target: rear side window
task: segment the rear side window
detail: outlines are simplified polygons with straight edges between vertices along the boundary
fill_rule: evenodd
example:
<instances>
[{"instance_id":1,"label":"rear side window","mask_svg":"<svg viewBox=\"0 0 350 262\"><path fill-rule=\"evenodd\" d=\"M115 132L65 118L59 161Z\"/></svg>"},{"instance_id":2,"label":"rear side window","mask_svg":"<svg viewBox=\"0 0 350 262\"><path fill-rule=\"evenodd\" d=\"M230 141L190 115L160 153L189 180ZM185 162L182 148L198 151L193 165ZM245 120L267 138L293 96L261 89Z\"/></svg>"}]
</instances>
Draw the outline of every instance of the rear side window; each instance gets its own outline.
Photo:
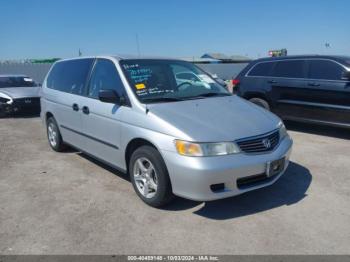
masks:
<instances>
[{"instance_id":1,"label":"rear side window","mask_svg":"<svg viewBox=\"0 0 350 262\"><path fill-rule=\"evenodd\" d=\"M340 80L342 77L342 75L345 70L343 67L336 63L332 61L326 60L310 60L309 63L309 74L308 74L310 79L314 79L333 80Z\"/></svg>"},{"instance_id":2,"label":"rear side window","mask_svg":"<svg viewBox=\"0 0 350 262\"><path fill-rule=\"evenodd\" d=\"M288 60L284 61L281 61L277 62L275 68L274 66L273 75L275 77L298 78L305 78L305 61L303 60L292 60L286 61Z\"/></svg>"},{"instance_id":3,"label":"rear side window","mask_svg":"<svg viewBox=\"0 0 350 262\"><path fill-rule=\"evenodd\" d=\"M53 89L73 94L82 95L90 69L94 60L92 59L78 59L76 60L72 60L59 62L55 64L50 73L47 80L47 87Z\"/></svg>"},{"instance_id":4,"label":"rear side window","mask_svg":"<svg viewBox=\"0 0 350 262\"><path fill-rule=\"evenodd\" d=\"M263 63L259 63L253 67L250 71L248 75L251 76L271 76L271 72L274 64L273 62L267 62Z\"/></svg>"},{"instance_id":5,"label":"rear side window","mask_svg":"<svg viewBox=\"0 0 350 262\"><path fill-rule=\"evenodd\" d=\"M119 96L125 95L123 84L115 65L112 61L105 59L98 59L95 66L94 65L94 70L90 81L89 88L88 96L94 98L98 98L99 91L102 89L112 89L117 92Z\"/></svg>"}]
</instances>

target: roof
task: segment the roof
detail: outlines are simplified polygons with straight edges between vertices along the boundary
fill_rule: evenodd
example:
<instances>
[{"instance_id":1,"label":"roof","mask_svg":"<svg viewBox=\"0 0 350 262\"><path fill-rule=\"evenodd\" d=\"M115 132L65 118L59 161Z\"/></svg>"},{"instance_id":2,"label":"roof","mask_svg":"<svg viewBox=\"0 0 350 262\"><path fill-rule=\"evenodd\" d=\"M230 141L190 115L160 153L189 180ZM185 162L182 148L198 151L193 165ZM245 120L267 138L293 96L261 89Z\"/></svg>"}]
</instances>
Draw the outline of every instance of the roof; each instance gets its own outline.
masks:
<instances>
[{"instance_id":1,"label":"roof","mask_svg":"<svg viewBox=\"0 0 350 262\"><path fill-rule=\"evenodd\" d=\"M170 57L165 57L149 56L145 56L127 55L99 55L97 56L81 56L63 59L56 61L58 62L62 61L66 61L78 59L83 59L94 58L92 59L99 58L109 58L107 59L113 58L119 60L117 61L124 60L131 60L135 59L140 60L147 60L151 59L164 60L181 60L181 59Z\"/></svg>"},{"instance_id":2,"label":"roof","mask_svg":"<svg viewBox=\"0 0 350 262\"><path fill-rule=\"evenodd\" d=\"M350 59L350 57L348 56L329 55L292 55L294 56L289 56L273 57L261 58L254 61L269 61L280 60L299 59L310 59L314 58L329 59L345 61L349 61Z\"/></svg>"},{"instance_id":3,"label":"roof","mask_svg":"<svg viewBox=\"0 0 350 262\"><path fill-rule=\"evenodd\" d=\"M195 62L202 63L217 63L221 62L221 60L210 58L194 57L184 57L179 59L186 61L191 62L197 63Z\"/></svg>"},{"instance_id":4,"label":"roof","mask_svg":"<svg viewBox=\"0 0 350 262\"><path fill-rule=\"evenodd\" d=\"M222 60L229 60L230 58L230 57L222 53L207 53L203 55L202 54L201 58L208 58Z\"/></svg>"},{"instance_id":5,"label":"roof","mask_svg":"<svg viewBox=\"0 0 350 262\"><path fill-rule=\"evenodd\" d=\"M246 56L237 55L234 55L230 56L231 59L237 61L251 61L252 59Z\"/></svg>"},{"instance_id":6,"label":"roof","mask_svg":"<svg viewBox=\"0 0 350 262\"><path fill-rule=\"evenodd\" d=\"M251 61L252 59L246 56L238 55L233 55L229 56L225 54L221 53L206 53L200 58L208 58L215 59L223 61Z\"/></svg>"}]
</instances>

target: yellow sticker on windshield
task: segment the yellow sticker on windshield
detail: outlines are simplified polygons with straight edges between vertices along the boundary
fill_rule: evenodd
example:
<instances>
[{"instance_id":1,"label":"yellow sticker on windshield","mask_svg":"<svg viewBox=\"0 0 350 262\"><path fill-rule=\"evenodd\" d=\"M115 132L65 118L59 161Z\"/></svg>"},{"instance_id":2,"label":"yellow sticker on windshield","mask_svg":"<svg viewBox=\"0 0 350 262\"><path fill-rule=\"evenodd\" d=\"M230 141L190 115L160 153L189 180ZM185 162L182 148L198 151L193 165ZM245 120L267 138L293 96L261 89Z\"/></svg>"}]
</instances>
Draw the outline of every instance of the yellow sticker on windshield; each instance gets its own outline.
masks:
<instances>
[{"instance_id":1,"label":"yellow sticker on windshield","mask_svg":"<svg viewBox=\"0 0 350 262\"><path fill-rule=\"evenodd\" d=\"M136 89L140 90L141 89L145 89L146 88L145 84L141 83L139 84L137 84L135 85Z\"/></svg>"}]
</instances>

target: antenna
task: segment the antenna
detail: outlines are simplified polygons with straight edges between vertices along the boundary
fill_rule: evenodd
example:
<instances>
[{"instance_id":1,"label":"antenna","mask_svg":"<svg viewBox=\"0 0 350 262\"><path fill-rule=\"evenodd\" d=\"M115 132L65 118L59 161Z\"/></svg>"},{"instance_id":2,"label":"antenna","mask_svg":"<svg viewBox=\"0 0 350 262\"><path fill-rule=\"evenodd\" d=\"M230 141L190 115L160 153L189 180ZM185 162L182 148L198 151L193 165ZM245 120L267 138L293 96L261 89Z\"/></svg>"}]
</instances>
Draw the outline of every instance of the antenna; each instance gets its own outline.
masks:
<instances>
[{"instance_id":1,"label":"antenna","mask_svg":"<svg viewBox=\"0 0 350 262\"><path fill-rule=\"evenodd\" d=\"M140 48L139 41L138 33L136 33L136 41L137 51L139 58L141 56L140 52Z\"/></svg>"}]
</instances>

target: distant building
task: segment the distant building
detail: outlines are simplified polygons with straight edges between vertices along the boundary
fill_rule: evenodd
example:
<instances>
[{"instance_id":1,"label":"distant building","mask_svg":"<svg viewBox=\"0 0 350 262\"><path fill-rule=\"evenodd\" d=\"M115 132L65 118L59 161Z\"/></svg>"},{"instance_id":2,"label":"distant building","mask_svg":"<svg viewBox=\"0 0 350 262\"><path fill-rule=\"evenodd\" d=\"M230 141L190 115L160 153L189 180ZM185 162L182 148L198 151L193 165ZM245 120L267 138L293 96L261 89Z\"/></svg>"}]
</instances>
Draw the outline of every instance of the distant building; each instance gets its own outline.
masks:
<instances>
[{"instance_id":1,"label":"distant building","mask_svg":"<svg viewBox=\"0 0 350 262\"><path fill-rule=\"evenodd\" d=\"M216 63L220 63L223 61L216 59L209 58L195 57L184 57L180 59L182 60L194 63L203 64Z\"/></svg>"},{"instance_id":2,"label":"distant building","mask_svg":"<svg viewBox=\"0 0 350 262\"><path fill-rule=\"evenodd\" d=\"M201 58L206 59L212 59L221 61L223 63L247 63L251 61L252 59L248 57L239 55L233 55L229 56L225 54L219 53L207 53L203 55L202 54Z\"/></svg>"},{"instance_id":3,"label":"distant building","mask_svg":"<svg viewBox=\"0 0 350 262\"><path fill-rule=\"evenodd\" d=\"M61 59L59 58L49 58L47 59L22 59L0 60L1 65L2 64L51 64Z\"/></svg>"}]
</instances>

